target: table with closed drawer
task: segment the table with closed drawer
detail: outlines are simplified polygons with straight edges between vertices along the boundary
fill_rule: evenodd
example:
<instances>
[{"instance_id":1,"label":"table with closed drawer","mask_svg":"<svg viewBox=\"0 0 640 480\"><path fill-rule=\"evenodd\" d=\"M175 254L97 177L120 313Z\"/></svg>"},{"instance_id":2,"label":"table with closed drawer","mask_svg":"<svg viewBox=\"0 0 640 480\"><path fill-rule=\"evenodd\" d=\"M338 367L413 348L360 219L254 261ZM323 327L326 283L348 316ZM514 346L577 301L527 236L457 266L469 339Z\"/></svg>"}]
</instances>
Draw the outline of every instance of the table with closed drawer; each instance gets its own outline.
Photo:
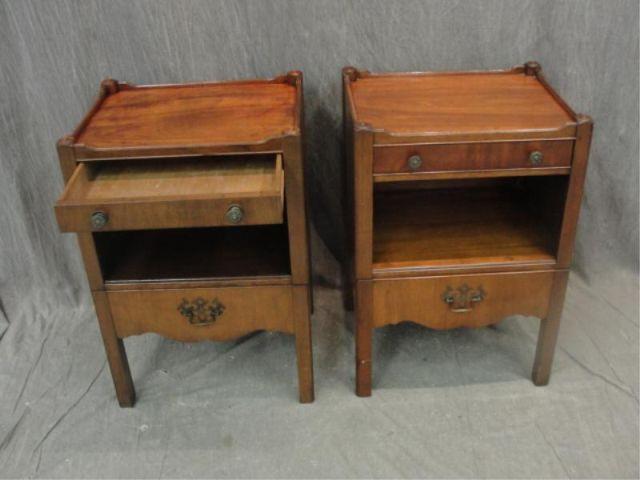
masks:
<instances>
[{"instance_id":1,"label":"table with closed drawer","mask_svg":"<svg viewBox=\"0 0 640 480\"><path fill-rule=\"evenodd\" d=\"M410 321L435 329L488 326L516 313L541 320L532 378L537 386L548 383L571 259L591 137L592 121L588 116L576 114L547 83L536 61L509 70L454 72L373 73L348 67L343 70L346 194L348 252L344 278L344 305L356 313L356 393L361 396L370 396L373 382L373 333L376 328Z\"/></svg>"}]
</instances>

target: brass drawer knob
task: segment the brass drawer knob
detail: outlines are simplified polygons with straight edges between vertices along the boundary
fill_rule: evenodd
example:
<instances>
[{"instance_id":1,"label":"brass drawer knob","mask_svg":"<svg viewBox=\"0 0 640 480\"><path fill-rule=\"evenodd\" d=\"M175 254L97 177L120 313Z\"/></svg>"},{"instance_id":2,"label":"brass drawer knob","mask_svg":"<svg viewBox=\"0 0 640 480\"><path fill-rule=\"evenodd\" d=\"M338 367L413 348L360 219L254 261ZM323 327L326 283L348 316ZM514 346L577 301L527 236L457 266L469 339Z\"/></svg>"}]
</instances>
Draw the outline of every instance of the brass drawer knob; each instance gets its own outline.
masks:
<instances>
[{"instance_id":1,"label":"brass drawer knob","mask_svg":"<svg viewBox=\"0 0 640 480\"><path fill-rule=\"evenodd\" d=\"M242 209L239 205L234 204L229 207L225 215L226 218L229 223L236 224L240 223L243 219L244 213Z\"/></svg>"},{"instance_id":2,"label":"brass drawer knob","mask_svg":"<svg viewBox=\"0 0 640 480\"><path fill-rule=\"evenodd\" d=\"M197 326L209 325L213 323L224 313L225 307L217 298L207 302L204 298L199 297L191 301L184 299L178 306L178 310L181 315L187 318L190 324Z\"/></svg>"},{"instance_id":3,"label":"brass drawer knob","mask_svg":"<svg viewBox=\"0 0 640 480\"><path fill-rule=\"evenodd\" d=\"M471 311L476 303L483 301L488 296L481 285L474 289L465 284L454 290L451 286L447 286L441 297L444 302L450 307L451 312L458 313L463 313Z\"/></svg>"},{"instance_id":4,"label":"brass drawer knob","mask_svg":"<svg viewBox=\"0 0 640 480\"><path fill-rule=\"evenodd\" d=\"M408 167L412 170L416 170L420 168L423 162L422 158L418 155L413 155L408 158Z\"/></svg>"},{"instance_id":5,"label":"brass drawer knob","mask_svg":"<svg viewBox=\"0 0 640 480\"><path fill-rule=\"evenodd\" d=\"M530 153L529 158L530 163L534 165L539 165L542 163L543 159L543 153L539 151L535 151Z\"/></svg>"},{"instance_id":6,"label":"brass drawer knob","mask_svg":"<svg viewBox=\"0 0 640 480\"><path fill-rule=\"evenodd\" d=\"M104 227L108 222L108 214L102 211L97 211L91 214L90 222L93 229L100 229Z\"/></svg>"}]
</instances>

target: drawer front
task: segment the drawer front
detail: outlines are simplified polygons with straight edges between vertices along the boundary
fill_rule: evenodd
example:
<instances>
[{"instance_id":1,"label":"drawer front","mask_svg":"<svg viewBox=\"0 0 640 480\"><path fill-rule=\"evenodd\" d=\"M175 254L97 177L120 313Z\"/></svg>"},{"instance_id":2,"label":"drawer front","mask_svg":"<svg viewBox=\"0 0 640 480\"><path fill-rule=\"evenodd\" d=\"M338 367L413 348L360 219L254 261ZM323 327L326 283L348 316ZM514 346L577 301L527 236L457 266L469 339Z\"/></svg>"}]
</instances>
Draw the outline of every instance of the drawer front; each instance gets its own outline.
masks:
<instances>
[{"instance_id":1,"label":"drawer front","mask_svg":"<svg viewBox=\"0 0 640 480\"><path fill-rule=\"evenodd\" d=\"M375 280L373 288L374 326L379 327L384 325L410 321L436 329L447 329L461 327L478 327L498 323L506 317L517 314L544 318L547 314L553 276L552 270L542 272L489 274L383 280Z\"/></svg>"},{"instance_id":2,"label":"drawer front","mask_svg":"<svg viewBox=\"0 0 640 480\"><path fill-rule=\"evenodd\" d=\"M473 170L491 170L523 168L570 167L574 142L569 140L557 141L509 142L446 144L381 147L374 147L374 174L411 173Z\"/></svg>"},{"instance_id":3,"label":"drawer front","mask_svg":"<svg viewBox=\"0 0 640 480\"><path fill-rule=\"evenodd\" d=\"M147 290L109 291L107 295L117 335L121 338L151 332L179 341L228 340L259 330L281 331L287 333L294 333L292 309L292 290L290 286L256 286L254 287L235 287Z\"/></svg>"},{"instance_id":4,"label":"drawer front","mask_svg":"<svg viewBox=\"0 0 640 480\"><path fill-rule=\"evenodd\" d=\"M76 168L55 208L57 218L61 231L67 232L127 230L219 226L277 224L283 222L284 174L280 155L274 157L222 158L128 161L80 163Z\"/></svg>"},{"instance_id":5,"label":"drawer front","mask_svg":"<svg viewBox=\"0 0 640 480\"><path fill-rule=\"evenodd\" d=\"M135 230L219 226L279 224L283 222L283 203L279 197L265 198L239 198L228 199L201 199L185 201L176 200L162 201L107 203L97 203L89 205L56 206L56 215L61 232L70 232Z\"/></svg>"}]
</instances>

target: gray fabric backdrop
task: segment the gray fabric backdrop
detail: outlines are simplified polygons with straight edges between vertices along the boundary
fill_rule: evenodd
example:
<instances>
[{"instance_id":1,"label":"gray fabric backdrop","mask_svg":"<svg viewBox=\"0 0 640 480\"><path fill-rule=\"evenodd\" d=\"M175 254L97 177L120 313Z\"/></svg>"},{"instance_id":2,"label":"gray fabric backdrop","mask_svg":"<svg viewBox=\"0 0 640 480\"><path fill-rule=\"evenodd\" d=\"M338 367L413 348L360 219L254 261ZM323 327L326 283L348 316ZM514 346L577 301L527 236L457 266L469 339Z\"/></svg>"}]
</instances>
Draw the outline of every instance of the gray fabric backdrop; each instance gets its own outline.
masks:
<instances>
[{"instance_id":1,"label":"gray fabric backdrop","mask_svg":"<svg viewBox=\"0 0 640 480\"><path fill-rule=\"evenodd\" d=\"M76 287L84 285L85 279L72 235L59 235L51 207L63 188L54 146L56 139L71 130L83 115L97 91L100 80L106 76L138 83L160 83L272 76L293 68L304 70L309 143L308 154L312 216L318 232L338 259L343 251L341 224L341 66L350 65L379 71L505 68L533 59L538 60L551 83L575 110L593 115L596 126L577 243L575 266L592 283L619 269L638 271L638 4L637 0L577 1L228 1L18 1L0 1L0 250L0 313L10 322L15 311L37 287L72 302L78 302Z\"/></svg>"},{"instance_id":2,"label":"gray fabric backdrop","mask_svg":"<svg viewBox=\"0 0 640 480\"><path fill-rule=\"evenodd\" d=\"M0 478L29 477L89 478L264 477L639 478L638 366L638 1L271 1L0 1L0 336ZM550 386L535 389L529 379L539 322L516 316L492 328L436 332L409 324L380 329L374 337L374 395L366 400L354 395L352 315L343 312L338 289L339 265L314 234L315 312L312 319L317 397L313 405L297 404L293 340L285 334L259 333L231 342L178 343L149 334L125 340L138 397L135 409L118 408L74 237L57 233L52 206L63 188L54 146L57 138L71 130L86 110L105 76L142 84L272 76L292 68L305 71L310 196L316 229L337 258L342 255L340 69L349 64L373 70L479 69L508 67L533 59L540 61L549 80L576 110L594 116L596 127L574 263L578 274L571 277Z\"/></svg>"}]
</instances>

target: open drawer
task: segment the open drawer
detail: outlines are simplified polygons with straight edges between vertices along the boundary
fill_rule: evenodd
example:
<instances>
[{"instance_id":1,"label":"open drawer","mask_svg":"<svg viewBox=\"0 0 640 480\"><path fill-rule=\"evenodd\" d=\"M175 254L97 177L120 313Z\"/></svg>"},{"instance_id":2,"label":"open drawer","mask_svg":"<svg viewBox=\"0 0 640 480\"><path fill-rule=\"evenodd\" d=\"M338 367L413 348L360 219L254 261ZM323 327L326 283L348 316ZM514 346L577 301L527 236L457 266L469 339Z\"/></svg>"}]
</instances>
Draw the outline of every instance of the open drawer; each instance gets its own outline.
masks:
<instances>
[{"instance_id":1,"label":"open drawer","mask_svg":"<svg viewBox=\"0 0 640 480\"><path fill-rule=\"evenodd\" d=\"M280 155L252 155L240 157L216 157L99 161L79 163L55 207L56 215L61 231L68 232L151 229L237 225L279 224L283 221L284 174Z\"/></svg>"}]
</instances>

